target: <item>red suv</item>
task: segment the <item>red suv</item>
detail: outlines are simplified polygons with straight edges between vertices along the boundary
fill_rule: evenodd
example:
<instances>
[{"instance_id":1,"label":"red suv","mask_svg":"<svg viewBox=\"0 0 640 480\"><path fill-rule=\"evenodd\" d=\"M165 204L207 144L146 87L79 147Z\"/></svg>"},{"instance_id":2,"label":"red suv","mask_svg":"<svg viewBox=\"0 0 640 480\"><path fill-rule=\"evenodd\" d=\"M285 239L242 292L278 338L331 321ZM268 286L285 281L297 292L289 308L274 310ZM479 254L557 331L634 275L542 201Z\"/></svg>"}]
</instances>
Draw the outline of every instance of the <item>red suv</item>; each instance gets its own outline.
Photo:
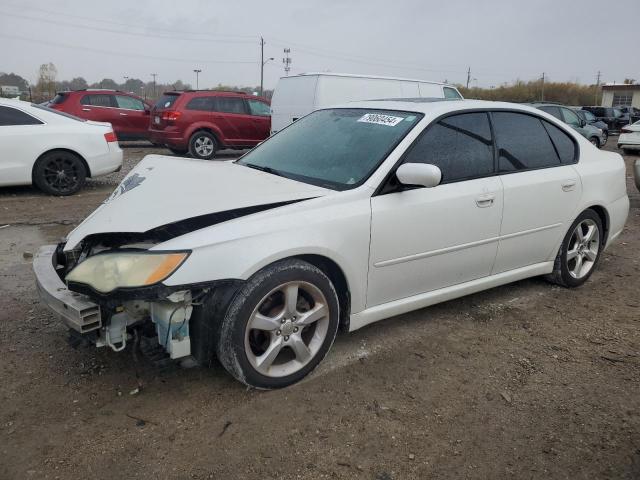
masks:
<instances>
[{"instance_id":1,"label":"red suv","mask_svg":"<svg viewBox=\"0 0 640 480\"><path fill-rule=\"evenodd\" d=\"M207 159L213 158L217 150L224 148L240 149L253 147L269 136L271 121L269 103L265 99L240 92L214 91L175 91L165 93L158 101L151 111L150 138L153 143L164 145L177 154L190 153L194 158Z\"/></svg>"},{"instance_id":2,"label":"red suv","mask_svg":"<svg viewBox=\"0 0 640 480\"><path fill-rule=\"evenodd\" d=\"M48 106L51 108L71 114L84 119L111 123L119 140L148 139L150 135L148 131L151 106L139 97L128 93L114 90L88 89L87 90L67 91L58 93Z\"/></svg>"}]
</instances>

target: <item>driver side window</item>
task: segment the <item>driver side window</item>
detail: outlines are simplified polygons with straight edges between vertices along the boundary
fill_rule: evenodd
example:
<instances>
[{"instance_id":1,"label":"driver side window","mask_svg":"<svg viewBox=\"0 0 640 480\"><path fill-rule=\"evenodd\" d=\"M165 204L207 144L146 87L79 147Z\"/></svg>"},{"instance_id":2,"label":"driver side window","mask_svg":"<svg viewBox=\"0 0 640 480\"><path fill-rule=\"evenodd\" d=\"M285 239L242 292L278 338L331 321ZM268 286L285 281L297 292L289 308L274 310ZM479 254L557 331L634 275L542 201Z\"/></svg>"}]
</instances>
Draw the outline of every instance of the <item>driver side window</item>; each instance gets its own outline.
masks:
<instances>
[{"instance_id":1,"label":"driver side window","mask_svg":"<svg viewBox=\"0 0 640 480\"><path fill-rule=\"evenodd\" d=\"M486 113L466 113L447 117L430 126L426 130L411 148L403 163L424 163L436 165L440 168L442 175L442 183L448 183L487 176L494 173L494 158L490 124Z\"/></svg>"},{"instance_id":2,"label":"driver side window","mask_svg":"<svg viewBox=\"0 0 640 480\"><path fill-rule=\"evenodd\" d=\"M577 128L581 127L581 122L577 114L570 110L566 108L561 108L562 113L564 117L564 121L569 125L573 127L577 127Z\"/></svg>"}]
</instances>

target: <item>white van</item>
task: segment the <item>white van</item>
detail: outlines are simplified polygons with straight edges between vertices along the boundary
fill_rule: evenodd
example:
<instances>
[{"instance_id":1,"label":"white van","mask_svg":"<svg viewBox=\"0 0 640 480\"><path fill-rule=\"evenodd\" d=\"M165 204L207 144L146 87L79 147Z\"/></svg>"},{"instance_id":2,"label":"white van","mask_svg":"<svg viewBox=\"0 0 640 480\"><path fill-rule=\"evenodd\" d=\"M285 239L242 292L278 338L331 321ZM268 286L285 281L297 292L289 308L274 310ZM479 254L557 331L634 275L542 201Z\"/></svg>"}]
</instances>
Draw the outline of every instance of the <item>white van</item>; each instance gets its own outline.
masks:
<instances>
[{"instance_id":1,"label":"white van","mask_svg":"<svg viewBox=\"0 0 640 480\"><path fill-rule=\"evenodd\" d=\"M299 118L308 114L315 110L335 104L353 101L389 98L416 98L421 97L462 99L462 96L454 86L442 83L420 80L386 77L333 73L305 73L294 76L280 78L271 101L271 134L275 133Z\"/></svg>"}]
</instances>

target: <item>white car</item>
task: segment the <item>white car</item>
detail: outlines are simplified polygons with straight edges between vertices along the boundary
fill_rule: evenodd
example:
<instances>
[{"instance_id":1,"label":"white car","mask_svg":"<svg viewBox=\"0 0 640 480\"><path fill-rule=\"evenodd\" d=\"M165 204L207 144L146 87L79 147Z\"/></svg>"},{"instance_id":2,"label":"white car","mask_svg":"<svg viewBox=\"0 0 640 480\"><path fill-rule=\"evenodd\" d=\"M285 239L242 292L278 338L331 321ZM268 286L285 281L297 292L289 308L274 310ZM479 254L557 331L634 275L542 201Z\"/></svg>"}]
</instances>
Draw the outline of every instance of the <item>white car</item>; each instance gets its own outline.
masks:
<instances>
[{"instance_id":1,"label":"white car","mask_svg":"<svg viewBox=\"0 0 640 480\"><path fill-rule=\"evenodd\" d=\"M0 186L29 185L33 183L44 192L53 195L70 195L77 192L84 184L86 178L101 176L121 169L123 155L110 124L86 121L42 106L16 100L0 99Z\"/></svg>"},{"instance_id":2,"label":"white car","mask_svg":"<svg viewBox=\"0 0 640 480\"><path fill-rule=\"evenodd\" d=\"M215 162L147 156L106 201L60 244L42 247L33 263L42 300L60 315L75 335L120 351L131 338L151 337L174 358L192 357L207 365L215 356L236 379L258 388L279 388L297 381L310 372L328 352L340 326L351 331L382 319L525 278L542 275L565 287L578 287L590 277L602 252L622 231L629 209L622 156L599 150L566 125L540 110L515 104L474 101L377 101L319 110L295 122L236 161Z\"/></svg>"},{"instance_id":3,"label":"white car","mask_svg":"<svg viewBox=\"0 0 640 480\"><path fill-rule=\"evenodd\" d=\"M640 121L635 122L635 123L622 127L619 135L617 144L618 148L622 148L626 153L630 153L632 151L637 151L640 147Z\"/></svg>"}]
</instances>

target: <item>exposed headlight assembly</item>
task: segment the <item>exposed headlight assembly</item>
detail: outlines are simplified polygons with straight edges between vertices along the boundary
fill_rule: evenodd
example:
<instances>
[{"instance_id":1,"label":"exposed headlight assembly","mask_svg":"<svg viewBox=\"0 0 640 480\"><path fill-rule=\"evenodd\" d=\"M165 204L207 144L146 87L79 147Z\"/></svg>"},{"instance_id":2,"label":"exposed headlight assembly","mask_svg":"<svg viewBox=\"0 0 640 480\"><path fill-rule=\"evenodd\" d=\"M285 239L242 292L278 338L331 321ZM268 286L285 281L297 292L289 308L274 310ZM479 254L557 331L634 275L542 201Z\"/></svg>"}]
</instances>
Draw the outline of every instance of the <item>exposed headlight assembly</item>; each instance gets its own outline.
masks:
<instances>
[{"instance_id":1,"label":"exposed headlight assembly","mask_svg":"<svg viewBox=\"0 0 640 480\"><path fill-rule=\"evenodd\" d=\"M74 282L86 284L103 293L108 293L117 288L128 288L149 286L164 280L172 274L184 261L190 253L184 252L120 252L118 253L106 253L92 256L76 266L66 277L67 282Z\"/></svg>"}]
</instances>

